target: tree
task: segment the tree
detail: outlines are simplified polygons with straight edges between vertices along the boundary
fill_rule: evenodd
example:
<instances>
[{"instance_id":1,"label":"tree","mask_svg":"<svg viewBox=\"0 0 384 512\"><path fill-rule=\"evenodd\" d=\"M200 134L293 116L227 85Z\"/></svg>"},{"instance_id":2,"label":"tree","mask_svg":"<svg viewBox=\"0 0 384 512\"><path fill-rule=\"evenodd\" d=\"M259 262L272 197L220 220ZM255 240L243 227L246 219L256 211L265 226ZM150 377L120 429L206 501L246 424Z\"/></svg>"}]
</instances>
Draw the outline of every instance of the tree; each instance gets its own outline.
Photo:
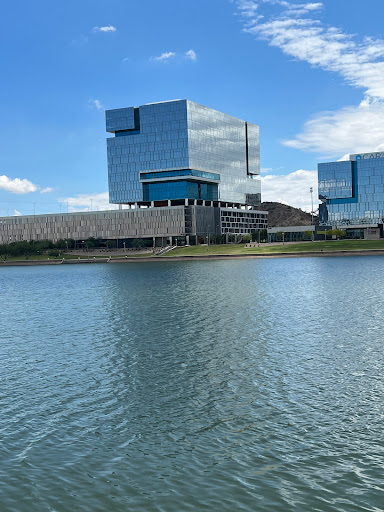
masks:
<instances>
[{"instance_id":1,"label":"tree","mask_svg":"<svg viewBox=\"0 0 384 512\"><path fill-rule=\"evenodd\" d=\"M313 232L310 230L306 230L305 232L304 230L304 235L305 239L311 239L312 237Z\"/></svg>"},{"instance_id":2,"label":"tree","mask_svg":"<svg viewBox=\"0 0 384 512\"><path fill-rule=\"evenodd\" d=\"M66 240L62 239L60 239L54 244L56 249L66 249L67 245Z\"/></svg>"},{"instance_id":3,"label":"tree","mask_svg":"<svg viewBox=\"0 0 384 512\"><path fill-rule=\"evenodd\" d=\"M250 242L252 237L251 238L251 234L244 234L246 235L242 235L242 241L246 243L249 243Z\"/></svg>"},{"instance_id":4,"label":"tree","mask_svg":"<svg viewBox=\"0 0 384 512\"><path fill-rule=\"evenodd\" d=\"M116 242L115 240L107 240L105 243L105 244L109 249L116 248L117 243Z\"/></svg>"},{"instance_id":5,"label":"tree","mask_svg":"<svg viewBox=\"0 0 384 512\"><path fill-rule=\"evenodd\" d=\"M252 235L252 242L258 242L260 239L260 242L266 242L268 238L268 236L267 229L263 228L252 232L251 237Z\"/></svg>"},{"instance_id":6,"label":"tree","mask_svg":"<svg viewBox=\"0 0 384 512\"><path fill-rule=\"evenodd\" d=\"M334 237L338 239L343 238L345 238L346 234L346 232L342 230L338 229L331 229L326 231L326 235Z\"/></svg>"},{"instance_id":7,"label":"tree","mask_svg":"<svg viewBox=\"0 0 384 512\"><path fill-rule=\"evenodd\" d=\"M134 248L139 249L145 246L145 241L142 239L138 238L133 240L132 245Z\"/></svg>"},{"instance_id":8,"label":"tree","mask_svg":"<svg viewBox=\"0 0 384 512\"><path fill-rule=\"evenodd\" d=\"M96 247L97 243L97 241L94 237L90 237L85 240L85 243L88 248L92 248Z\"/></svg>"},{"instance_id":9,"label":"tree","mask_svg":"<svg viewBox=\"0 0 384 512\"><path fill-rule=\"evenodd\" d=\"M48 251L48 256L51 257L52 257L56 258L60 256L60 254L59 250L55 249Z\"/></svg>"},{"instance_id":10,"label":"tree","mask_svg":"<svg viewBox=\"0 0 384 512\"><path fill-rule=\"evenodd\" d=\"M0 258L4 261L6 261L10 255L9 244L3 244L1 245L0 246Z\"/></svg>"},{"instance_id":11,"label":"tree","mask_svg":"<svg viewBox=\"0 0 384 512\"><path fill-rule=\"evenodd\" d=\"M286 234L282 231L278 231L280 232L276 232L276 240L280 241L284 241L284 234Z\"/></svg>"},{"instance_id":12,"label":"tree","mask_svg":"<svg viewBox=\"0 0 384 512\"><path fill-rule=\"evenodd\" d=\"M26 260L28 260L30 256L36 254L36 250L31 244L27 243L25 243L20 249L25 257Z\"/></svg>"},{"instance_id":13,"label":"tree","mask_svg":"<svg viewBox=\"0 0 384 512\"><path fill-rule=\"evenodd\" d=\"M65 242L68 242L68 248L71 249L75 247L75 243L76 243L74 239L70 238L69 238L65 240L67 241Z\"/></svg>"}]
</instances>

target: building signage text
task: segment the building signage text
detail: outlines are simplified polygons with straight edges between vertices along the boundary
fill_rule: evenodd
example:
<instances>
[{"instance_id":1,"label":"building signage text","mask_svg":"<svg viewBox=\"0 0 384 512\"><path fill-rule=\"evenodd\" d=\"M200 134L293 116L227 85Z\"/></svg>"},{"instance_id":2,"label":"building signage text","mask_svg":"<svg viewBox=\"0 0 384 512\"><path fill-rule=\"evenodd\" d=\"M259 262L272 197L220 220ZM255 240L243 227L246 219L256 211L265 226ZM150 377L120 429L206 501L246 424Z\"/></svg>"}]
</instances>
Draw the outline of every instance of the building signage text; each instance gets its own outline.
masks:
<instances>
[{"instance_id":1,"label":"building signage text","mask_svg":"<svg viewBox=\"0 0 384 512\"><path fill-rule=\"evenodd\" d=\"M384 152L373 152L375 153L370 153L358 154L350 155L350 160L353 161L365 159L384 158Z\"/></svg>"}]
</instances>

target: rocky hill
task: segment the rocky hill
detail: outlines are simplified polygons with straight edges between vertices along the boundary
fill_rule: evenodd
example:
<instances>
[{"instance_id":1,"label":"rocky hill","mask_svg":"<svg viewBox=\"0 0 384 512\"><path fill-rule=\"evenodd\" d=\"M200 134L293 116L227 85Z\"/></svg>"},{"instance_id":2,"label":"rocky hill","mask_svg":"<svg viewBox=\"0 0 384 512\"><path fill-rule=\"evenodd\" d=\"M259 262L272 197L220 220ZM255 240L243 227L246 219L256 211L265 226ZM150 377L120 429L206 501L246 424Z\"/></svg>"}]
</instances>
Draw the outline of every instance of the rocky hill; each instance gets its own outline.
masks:
<instances>
[{"instance_id":1,"label":"rocky hill","mask_svg":"<svg viewBox=\"0 0 384 512\"><path fill-rule=\"evenodd\" d=\"M261 210L269 212L268 217L268 227L299 226L311 225L311 214L303 211L304 210L280 203L276 202L263 202L259 208ZM318 224L318 217L314 215L314 224Z\"/></svg>"}]
</instances>

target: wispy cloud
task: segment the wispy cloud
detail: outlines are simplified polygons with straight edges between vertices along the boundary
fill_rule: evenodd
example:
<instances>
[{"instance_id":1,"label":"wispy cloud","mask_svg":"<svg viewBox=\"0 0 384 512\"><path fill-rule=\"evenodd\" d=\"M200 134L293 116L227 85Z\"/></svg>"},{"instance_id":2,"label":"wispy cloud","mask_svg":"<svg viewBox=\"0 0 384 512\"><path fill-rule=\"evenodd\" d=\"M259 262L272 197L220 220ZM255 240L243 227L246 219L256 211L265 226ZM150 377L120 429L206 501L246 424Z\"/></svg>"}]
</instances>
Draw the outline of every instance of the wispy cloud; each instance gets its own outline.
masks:
<instances>
[{"instance_id":1,"label":"wispy cloud","mask_svg":"<svg viewBox=\"0 0 384 512\"><path fill-rule=\"evenodd\" d=\"M183 53L172 52L172 51L162 53L161 55L155 57L151 57L150 60L160 62L167 63L171 61L180 62L183 60L188 60L193 61L193 62L197 60L197 56L196 52L192 49L188 50ZM124 62L125 58L123 61Z\"/></svg>"},{"instance_id":2,"label":"wispy cloud","mask_svg":"<svg viewBox=\"0 0 384 512\"><path fill-rule=\"evenodd\" d=\"M298 170L286 175L268 175L260 178L262 183L262 202L275 201L290 205L308 212L312 210L311 203L310 187L313 187L314 208L316 209L318 193L317 184L317 171L303 170Z\"/></svg>"},{"instance_id":3,"label":"wispy cloud","mask_svg":"<svg viewBox=\"0 0 384 512\"><path fill-rule=\"evenodd\" d=\"M337 111L323 112L318 114L304 124L302 132L297 135L295 139L282 141L285 146L324 154L325 157L358 152L384 151L384 101L367 98L357 106L349 106Z\"/></svg>"},{"instance_id":4,"label":"wispy cloud","mask_svg":"<svg viewBox=\"0 0 384 512\"><path fill-rule=\"evenodd\" d=\"M22 216L22 213L16 209L13 210L13 215L16 216Z\"/></svg>"},{"instance_id":5,"label":"wispy cloud","mask_svg":"<svg viewBox=\"0 0 384 512\"><path fill-rule=\"evenodd\" d=\"M46 187L41 189L40 188L40 193L43 194L49 193L53 191L55 189L51 187Z\"/></svg>"},{"instance_id":6,"label":"wispy cloud","mask_svg":"<svg viewBox=\"0 0 384 512\"><path fill-rule=\"evenodd\" d=\"M192 49L188 50L190 51L185 52L185 57L193 61L196 61L197 57L197 56L196 52Z\"/></svg>"},{"instance_id":7,"label":"wispy cloud","mask_svg":"<svg viewBox=\"0 0 384 512\"><path fill-rule=\"evenodd\" d=\"M97 99L89 99L88 103L90 107L95 109L98 110L104 110L104 107L101 101Z\"/></svg>"},{"instance_id":8,"label":"wispy cloud","mask_svg":"<svg viewBox=\"0 0 384 512\"><path fill-rule=\"evenodd\" d=\"M314 15L325 6L322 2L314 2L298 4L282 0L238 0L238 12L243 19L244 30L260 39L267 41L269 45L280 48L285 54L327 71L339 74L347 83L364 91L365 100L358 106L351 106L332 113L322 113L306 123L302 132L293 140L285 141L286 145L310 151L329 152L329 144L330 140L329 129L333 132L335 139L332 145L332 152L352 151L373 150L380 144L384 143L384 124L369 126L368 121L382 116L384 105L384 40L364 37L359 40L354 36L336 27L326 26ZM370 146L362 149L350 130L345 131L347 118L354 126L354 131L367 135L371 140Z\"/></svg>"},{"instance_id":9,"label":"wispy cloud","mask_svg":"<svg viewBox=\"0 0 384 512\"><path fill-rule=\"evenodd\" d=\"M173 59L176 55L176 53L174 52L165 52L160 55L161 56L153 57L152 60L162 62L167 62L171 59Z\"/></svg>"},{"instance_id":10,"label":"wispy cloud","mask_svg":"<svg viewBox=\"0 0 384 512\"><path fill-rule=\"evenodd\" d=\"M107 191L102 193L86 194L80 194L70 197L62 198L58 201L68 204L68 210L71 212L93 210L112 210L117 209L117 205L109 203L109 195Z\"/></svg>"},{"instance_id":11,"label":"wispy cloud","mask_svg":"<svg viewBox=\"0 0 384 512\"><path fill-rule=\"evenodd\" d=\"M116 32L117 31L116 27L115 27L111 25L106 25L108 26L101 26L99 27L97 26L93 28L93 32L110 33Z\"/></svg>"}]
</instances>

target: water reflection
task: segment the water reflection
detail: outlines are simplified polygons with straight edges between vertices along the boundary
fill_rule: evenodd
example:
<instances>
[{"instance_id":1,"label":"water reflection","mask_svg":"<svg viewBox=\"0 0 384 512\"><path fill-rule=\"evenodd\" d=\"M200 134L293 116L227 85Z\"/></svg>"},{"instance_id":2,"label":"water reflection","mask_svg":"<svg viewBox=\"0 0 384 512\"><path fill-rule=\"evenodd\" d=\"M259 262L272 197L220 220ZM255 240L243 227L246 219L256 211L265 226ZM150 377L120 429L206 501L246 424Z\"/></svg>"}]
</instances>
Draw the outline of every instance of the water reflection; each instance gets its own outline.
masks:
<instances>
[{"instance_id":1,"label":"water reflection","mask_svg":"<svg viewBox=\"0 0 384 512\"><path fill-rule=\"evenodd\" d=\"M2 294L1 325L2 390L0 398L4 419L0 427L4 442L0 466L0 475L5 486L5 510L156 510L169 512L183 510L312 510L331 511L378 508L382 481L382 428L383 361L381 347L381 319L378 307L384 294L382 258L358 258L220 261L40 268L3 269L0 278Z\"/></svg>"}]
</instances>

